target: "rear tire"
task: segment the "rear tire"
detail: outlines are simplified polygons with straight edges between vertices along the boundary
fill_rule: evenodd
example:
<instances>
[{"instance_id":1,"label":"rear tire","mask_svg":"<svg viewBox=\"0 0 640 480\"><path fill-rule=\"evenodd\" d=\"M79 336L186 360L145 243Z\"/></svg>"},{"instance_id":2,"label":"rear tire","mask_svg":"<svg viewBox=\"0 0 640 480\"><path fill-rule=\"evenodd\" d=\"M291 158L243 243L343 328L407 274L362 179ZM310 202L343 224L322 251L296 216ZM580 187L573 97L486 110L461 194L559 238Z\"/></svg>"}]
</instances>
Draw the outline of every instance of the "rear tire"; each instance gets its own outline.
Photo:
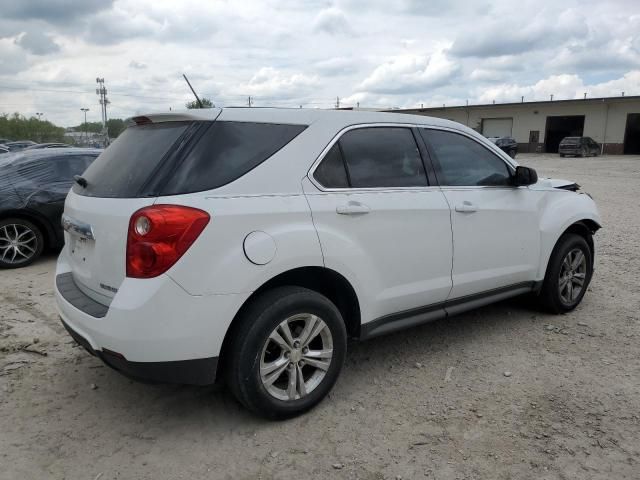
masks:
<instances>
[{"instance_id":1,"label":"rear tire","mask_svg":"<svg viewBox=\"0 0 640 480\"><path fill-rule=\"evenodd\" d=\"M332 302L317 292L300 287L286 286L267 291L253 300L241 315L238 325L234 328L232 342L228 351L230 356L226 373L226 383L240 403L258 415L272 419L289 418L300 414L312 408L326 396L336 382L345 360L347 335L345 325L340 312Z\"/></svg>"},{"instance_id":2,"label":"rear tire","mask_svg":"<svg viewBox=\"0 0 640 480\"><path fill-rule=\"evenodd\" d=\"M0 268L8 269L24 267L34 262L42 253L44 246L44 238L40 229L34 224L27 220L19 218L9 218L0 221Z\"/></svg>"},{"instance_id":3,"label":"rear tire","mask_svg":"<svg viewBox=\"0 0 640 480\"><path fill-rule=\"evenodd\" d=\"M580 303L589 285L593 271L593 254L585 238L577 234L567 233L559 239L551 255L540 295L541 304L550 312L558 314L571 311Z\"/></svg>"}]
</instances>

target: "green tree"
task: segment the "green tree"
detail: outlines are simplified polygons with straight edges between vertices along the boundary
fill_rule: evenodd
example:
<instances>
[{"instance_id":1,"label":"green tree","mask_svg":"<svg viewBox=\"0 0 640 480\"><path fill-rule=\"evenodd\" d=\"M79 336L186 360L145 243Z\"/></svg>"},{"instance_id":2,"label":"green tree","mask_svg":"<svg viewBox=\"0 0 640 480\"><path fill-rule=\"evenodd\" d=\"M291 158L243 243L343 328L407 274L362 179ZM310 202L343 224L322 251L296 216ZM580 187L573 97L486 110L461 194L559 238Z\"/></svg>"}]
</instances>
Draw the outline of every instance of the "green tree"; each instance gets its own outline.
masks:
<instances>
[{"instance_id":1,"label":"green tree","mask_svg":"<svg viewBox=\"0 0 640 480\"><path fill-rule=\"evenodd\" d=\"M76 126L70 127L74 130L78 132L98 133L102 132L102 122L87 122L85 126L84 122Z\"/></svg>"},{"instance_id":2,"label":"green tree","mask_svg":"<svg viewBox=\"0 0 640 480\"><path fill-rule=\"evenodd\" d=\"M31 140L42 143L45 142L65 142L64 134L65 129L57 126L50 122L40 120L35 117L27 118L17 113L10 114L0 114L0 137L15 140Z\"/></svg>"},{"instance_id":3,"label":"green tree","mask_svg":"<svg viewBox=\"0 0 640 480\"><path fill-rule=\"evenodd\" d=\"M210 99L202 97L204 98L201 98L202 108L210 108L215 107L213 103ZM185 105L187 109L196 109L201 108L196 100L193 101L189 102L188 101Z\"/></svg>"},{"instance_id":4,"label":"green tree","mask_svg":"<svg viewBox=\"0 0 640 480\"><path fill-rule=\"evenodd\" d=\"M107 121L107 127L109 138L113 139L118 137L121 132L127 127L123 119L116 118L112 118ZM87 122L86 127L86 132L91 133L102 133L102 122ZM85 132L85 125L86 124L82 123L78 125L71 128L78 132Z\"/></svg>"},{"instance_id":5,"label":"green tree","mask_svg":"<svg viewBox=\"0 0 640 480\"><path fill-rule=\"evenodd\" d=\"M118 137L121 132L126 128L125 120L112 118L107 121L107 125L108 133L109 138L114 139Z\"/></svg>"}]
</instances>

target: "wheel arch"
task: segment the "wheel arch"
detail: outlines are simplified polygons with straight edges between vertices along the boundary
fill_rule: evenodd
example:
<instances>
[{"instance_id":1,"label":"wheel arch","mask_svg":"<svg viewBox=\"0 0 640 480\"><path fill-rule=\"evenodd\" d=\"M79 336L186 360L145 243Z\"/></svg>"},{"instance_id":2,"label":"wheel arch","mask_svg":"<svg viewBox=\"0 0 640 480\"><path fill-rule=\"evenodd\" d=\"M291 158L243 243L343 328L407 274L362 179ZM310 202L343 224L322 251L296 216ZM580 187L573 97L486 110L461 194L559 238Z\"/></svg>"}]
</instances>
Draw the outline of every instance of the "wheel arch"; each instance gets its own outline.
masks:
<instances>
[{"instance_id":1,"label":"wheel arch","mask_svg":"<svg viewBox=\"0 0 640 480\"><path fill-rule=\"evenodd\" d=\"M359 301L355 290L349 281L342 275L336 271L325 267L317 266L307 266L293 269L283 272L265 282L247 298L234 317L225 335L220 352L217 370L217 378L224 378L225 359L238 324L238 320L254 299L262 293L276 287L283 286L298 286L313 290L325 296L334 303L343 316L348 336L354 338L360 338L361 314Z\"/></svg>"},{"instance_id":2,"label":"wheel arch","mask_svg":"<svg viewBox=\"0 0 640 480\"><path fill-rule=\"evenodd\" d=\"M564 235L568 233L574 233L583 237L587 242L592 253L592 262L594 257L595 251L593 236L601 227L597 222L591 219L583 219L572 224L563 231L556 242Z\"/></svg>"},{"instance_id":3,"label":"wheel arch","mask_svg":"<svg viewBox=\"0 0 640 480\"><path fill-rule=\"evenodd\" d=\"M553 237L553 241L547 247L544 260L541 266L543 266L540 271L541 276L541 280L544 280L552 255L563 235L570 233L574 233L584 237L588 244L592 254L592 262L594 262L595 256L595 248L593 236L602 226L595 220L591 218L582 218L569 223L569 224L560 229L558 234Z\"/></svg>"}]
</instances>

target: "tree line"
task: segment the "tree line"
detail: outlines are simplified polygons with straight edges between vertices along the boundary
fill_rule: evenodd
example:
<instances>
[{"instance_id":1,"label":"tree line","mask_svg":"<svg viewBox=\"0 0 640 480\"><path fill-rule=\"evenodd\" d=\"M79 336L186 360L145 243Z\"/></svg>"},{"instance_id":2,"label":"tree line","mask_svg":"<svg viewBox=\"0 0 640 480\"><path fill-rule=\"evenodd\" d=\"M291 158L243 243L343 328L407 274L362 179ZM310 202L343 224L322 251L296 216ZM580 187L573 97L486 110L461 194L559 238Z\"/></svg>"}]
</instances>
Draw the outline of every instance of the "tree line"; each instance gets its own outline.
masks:
<instances>
[{"instance_id":1,"label":"tree line","mask_svg":"<svg viewBox=\"0 0 640 480\"><path fill-rule=\"evenodd\" d=\"M0 114L0 138L12 140L32 140L39 143L54 142L69 143L70 140L64 136L66 129L58 126L46 120L40 120L35 117L28 118L16 112L12 114L4 113ZM108 119L107 124L108 135L111 139L115 138L125 129L125 122L121 119ZM90 133L100 133L102 130L102 122L88 122L72 127L75 130L81 132L86 131Z\"/></svg>"},{"instance_id":2,"label":"tree line","mask_svg":"<svg viewBox=\"0 0 640 480\"><path fill-rule=\"evenodd\" d=\"M12 140L32 140L39 143L54 142L69 143L71 139L63 137L66 129L58 126L46 120L41 120L33 116L28 118L16 112L12 114L4 113L0 113L0 138ZM107 121L107 127L109 138L114 140L125 128L125 123L123 119L113 118ZM71 128L78 132L98 133L102 132L102 122L84 122ZM207 98L201 98L202 108L210 108L214 106L212 101ZM186 108L191 109L196 109L201 106L195 101L185 103Z\"/></svg>"},{"instance_id":3,"label":"tree line","mask_svg":"<svg viewBox=\"0 0 640 480\"><path fill-rule=\"evenodd\" d=\"M65 129L57 126L50 122L37 119L36 117L27 118L17 113L12 114L0 114L0 137L12 140L33 140L41 143L46 142L64 142L64 135Z\"/></svg>"},{"instance_id":4,"label":"tree line","mask_svg":"<svg viewBox=\"0 0 640 480\"><path fill-rule=\"evenodd\" d=\"M107 119L107 127L109 138L112 139L116 138L125 128L125 123L123 119ZM102 122L88 122L85 124L84 122L76 126L71 127L77 132L100 133L102 132Z\"/></svg>"}]
</instances>

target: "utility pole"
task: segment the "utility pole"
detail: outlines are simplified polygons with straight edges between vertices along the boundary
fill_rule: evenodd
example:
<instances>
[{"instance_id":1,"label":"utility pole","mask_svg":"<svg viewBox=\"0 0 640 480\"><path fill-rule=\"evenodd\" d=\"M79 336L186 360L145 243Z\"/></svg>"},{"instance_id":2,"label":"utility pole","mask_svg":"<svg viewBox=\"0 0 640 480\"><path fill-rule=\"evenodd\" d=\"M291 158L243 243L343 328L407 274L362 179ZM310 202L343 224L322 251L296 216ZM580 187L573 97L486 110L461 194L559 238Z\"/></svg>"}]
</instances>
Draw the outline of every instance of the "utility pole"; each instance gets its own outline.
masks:
<instances>
[{"instance_id":1,"label":"utility pole","mask_svg":"<svg viewBox=\"0 0 640 480\"><path fill-rule=\"evenodd\" d=\"M104 85L104 78L96 78L96 82L99 86L96 90L96 94L100 96L99 102L101 106L102 122L103 126L102 133L104 140L105 148L109 144L107 124L107 106L110 102L107 98L107 91Z\"/></svg>"},{"instance_id":2,"label":"utility pole","mask_svg":"<svg viewBox=\"0 0 640 480\"><path fill-rule=\"evenodd\" d=\"M89 108L81 108L80 110L84 112L84 126L83 131L84 129L84 134L85 146L88 142L87 141L87 111L89 111Z\"/></svg>"},{"instance_id":3,"label":"utility pole","mask_svg":"<svg viewBox=\"0 0 640 480\"><path fill-rule=\"evenodd\" d=\"M340 108L340 98L338 97L336 97L336 101L335 108L338 109Z\"/></svg>"},{"instance_id":4,"label":"utility pole","mask_svg":"<svg viewBox=\"0 0 640 480\"><path fill-rule=\"evenodd\" d=\"M252 100L251 96L248 96L248 106L251 107L252 107Z\"/></svg>"},{"instance_id":5,"label":"utility pole","mask_svg":"<svg viewBox=\"0 0 640 480\"><path fill-rule=\"evenodd\" d=\"M41 118L43 114L42 112L36 112L36 116L38 117L38 137L40 142L42 142L42 135L40 121L41 123Z\"/></svg>"}]
</instances>

